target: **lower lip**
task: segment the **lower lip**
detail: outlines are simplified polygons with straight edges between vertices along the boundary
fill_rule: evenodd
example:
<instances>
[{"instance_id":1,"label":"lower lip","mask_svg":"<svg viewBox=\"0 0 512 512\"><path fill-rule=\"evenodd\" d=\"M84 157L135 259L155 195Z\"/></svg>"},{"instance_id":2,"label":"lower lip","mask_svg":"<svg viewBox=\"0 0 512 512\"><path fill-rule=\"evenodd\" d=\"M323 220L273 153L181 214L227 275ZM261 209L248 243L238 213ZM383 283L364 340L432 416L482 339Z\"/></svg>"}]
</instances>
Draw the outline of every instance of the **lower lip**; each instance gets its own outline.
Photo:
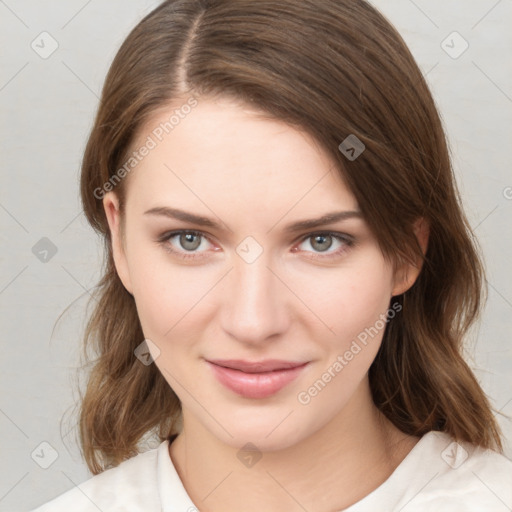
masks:
<instances>
[{"instance_id":1,"label":"lower lip","mask_svg":"<svg viewBox=\"0 0 512 512\"><path fill-rule=\"evenodd\" d=\"M229 368L222 367L208 362L219 382L237 394L247 398L265 398L275 394L295 379L308 364L293 368L260 373L247 373Z\"/></svg>"}]
</instances>

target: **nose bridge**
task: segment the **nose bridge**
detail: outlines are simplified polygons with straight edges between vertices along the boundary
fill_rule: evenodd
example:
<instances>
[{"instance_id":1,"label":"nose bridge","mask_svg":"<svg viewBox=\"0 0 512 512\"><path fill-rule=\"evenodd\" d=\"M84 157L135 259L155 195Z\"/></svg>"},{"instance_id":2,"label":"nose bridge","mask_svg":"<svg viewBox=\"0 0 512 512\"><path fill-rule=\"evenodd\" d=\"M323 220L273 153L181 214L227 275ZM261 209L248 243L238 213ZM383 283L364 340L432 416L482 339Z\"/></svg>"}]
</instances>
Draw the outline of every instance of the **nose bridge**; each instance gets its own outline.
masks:
<instances>
[{"instance_id":1,"label":"nose bridge","mask_svg":"<svg viewBox=\"0 0 512 512\"><path fill-rule=\"evenodd\" d=\"M270 264L268 255L264 252L255 261L249 262L242 257L235 255L234 267L228 278L227 288L224 304L225 310L223 315L224 321L224 329L237 339L247 342L258 342L282 331L286 326L286 312L285 297L277 279L269 268Z\"/></svg>"}]
</instances>

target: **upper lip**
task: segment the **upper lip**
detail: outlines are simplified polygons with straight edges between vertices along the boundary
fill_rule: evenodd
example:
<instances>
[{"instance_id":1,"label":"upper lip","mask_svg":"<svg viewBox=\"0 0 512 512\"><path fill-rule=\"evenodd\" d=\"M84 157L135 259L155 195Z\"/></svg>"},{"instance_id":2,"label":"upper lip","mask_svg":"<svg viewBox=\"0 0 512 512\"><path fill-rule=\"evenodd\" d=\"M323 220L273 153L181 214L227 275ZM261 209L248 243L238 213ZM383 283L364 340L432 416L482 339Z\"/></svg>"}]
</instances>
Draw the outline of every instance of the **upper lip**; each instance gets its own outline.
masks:
<instances>
[{"instance_id":1,"label":"upper lip","mask_svg":"<svg viewBox=\"0 0 512 512\"><path fill-rule=\"evenodd\" d=\"M239 370L248 373L254 373L274 371L274 370L289 369L305 365L308 362L297 362L281 360L269 359L268 360L258 361L232 360L207 360L211 363L219 366Z\"/></svg>"}]
</instances>

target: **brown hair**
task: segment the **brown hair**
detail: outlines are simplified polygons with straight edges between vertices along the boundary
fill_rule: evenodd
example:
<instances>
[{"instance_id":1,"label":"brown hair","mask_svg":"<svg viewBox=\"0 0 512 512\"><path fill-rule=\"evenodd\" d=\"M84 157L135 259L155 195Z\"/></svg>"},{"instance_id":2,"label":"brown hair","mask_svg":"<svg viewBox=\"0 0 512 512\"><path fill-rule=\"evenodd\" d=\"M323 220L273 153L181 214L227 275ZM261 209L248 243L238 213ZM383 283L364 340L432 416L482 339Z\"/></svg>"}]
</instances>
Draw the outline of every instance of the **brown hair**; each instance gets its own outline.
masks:
<instances>
[{"instance_id":1,"label":"brown hair","mask_svg":"<svg viewBox=\"0 0 512 512\"><path fill-rule=\"evenodd\" d=\"M144 18L127 37L111 65L82 163L81 196L87 220L104 237L106 256L104 273L96 292L97 303L85 331L84 352L93 347L96 353L80 412L80 441L85 460L94 475L136 454L141 438L150 431L163 440L179 430L181 403L155 365L143 366L133 353L144 338L133 298L122 285L114 267L109 230L101 200L97 193L124 163L141 128L155 112L177 98L221 95L236 99L272 117L309 132L337 165L338 171L354 195L386 258L396 263L424 257L413 231L413 222L422 216L430 226L429 244L418 279L409 290L391 301L402 306L402 312L388 323L381 346L368 375L375 404L396 427L408 434L420 436L432 430L441 430L459 440L502 451L499 429L487 398L462 355L464 337L481 310L483 299L483 271L475 241L461 207L442 124L425 79L400 35L385 18L364 0L167 0ZM337 147L348 135L355 135L366 147L363 155L350 162ZM125 179L115 189L123 206Z\"/></svg>"}]
</instances>

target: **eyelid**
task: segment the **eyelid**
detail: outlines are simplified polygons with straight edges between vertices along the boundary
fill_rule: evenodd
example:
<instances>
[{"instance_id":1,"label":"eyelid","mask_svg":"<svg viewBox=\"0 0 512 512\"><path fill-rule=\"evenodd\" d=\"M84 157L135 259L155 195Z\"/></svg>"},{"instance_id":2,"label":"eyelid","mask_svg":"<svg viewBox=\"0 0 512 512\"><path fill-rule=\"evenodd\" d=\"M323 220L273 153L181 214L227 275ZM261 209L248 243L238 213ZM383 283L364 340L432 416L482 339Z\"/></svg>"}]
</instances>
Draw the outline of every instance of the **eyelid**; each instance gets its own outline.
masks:
<instances>
[{"instance_id":1,"label":"eyelid","mask_svg":"<svg viewBox=\"0 0 512 512\"><path fill-rule=\"evenodd\" d=\"M171 231L167 231L159 236L157 238L157 242L161 243L165 243L175 237L179 235L186 234L197 235L204 239L208 240L208 242L212 244L212 236L199 230L195 229L176 229ZM187 251L171 251L174 252L180 252L180 254L187 254Z\"/></svg>"},{"instance_id":2,"label":"eyelid","mask_svg":"<svg viewBox=\"0 0 512 512\"><path fill-rule=\"evenodd\" d=\"M341 242L344 246L332 252L327 252L299 251L310 254L309 258L327 260L330 258L337 258L356 245L356 241L354 237L345 233L326 230L322 231L319 231L311 232L301 237L298 242L298 245L309 239L311 239L317 236L329 236L336 239ZM293 252L299 252L294 248Z\"/></svg>"},{"instance_id":3,"label":"eyelid","mask_svg":"<svg viewBox=\"0 0 512 512\"><path fill-rule=\"evenodd\" d=\"M340 239L346 242L353 241L354 237L351 236L345 233L327 230L319 230L312 232L308 233L299 237L299 241L303 241L313 237L322 235L327 236L331 236L335 238Z\"/></svg>"},{"instance_id":4,"label":"eyelid","mask_svg":"<svg viewBox=\"0 0 512 512\"><path fill-rule=\"evenodd\" d=\"M345 233L326 230L318 230L307 233L298 238L294 244L293 252L305 252L311 254L310 259L321 259L325 260L339 256L357 244L354 237ZM212 236L200 230L190 229L179 229L166 232L158 237L157 241L162 244L167 252L179 255L185 259L201 259L209 251L205 251L197 253L171 248L167 242L176 236L183 234L194 234L206 239L212 245ZM296 250L296 246L311 238L321 235L330 236L341 242L346 246L342 248L330 253L315 252L309 251L300 251ZM214 249L216 252L218 249Z\"/></svg>"}]
</instances>

